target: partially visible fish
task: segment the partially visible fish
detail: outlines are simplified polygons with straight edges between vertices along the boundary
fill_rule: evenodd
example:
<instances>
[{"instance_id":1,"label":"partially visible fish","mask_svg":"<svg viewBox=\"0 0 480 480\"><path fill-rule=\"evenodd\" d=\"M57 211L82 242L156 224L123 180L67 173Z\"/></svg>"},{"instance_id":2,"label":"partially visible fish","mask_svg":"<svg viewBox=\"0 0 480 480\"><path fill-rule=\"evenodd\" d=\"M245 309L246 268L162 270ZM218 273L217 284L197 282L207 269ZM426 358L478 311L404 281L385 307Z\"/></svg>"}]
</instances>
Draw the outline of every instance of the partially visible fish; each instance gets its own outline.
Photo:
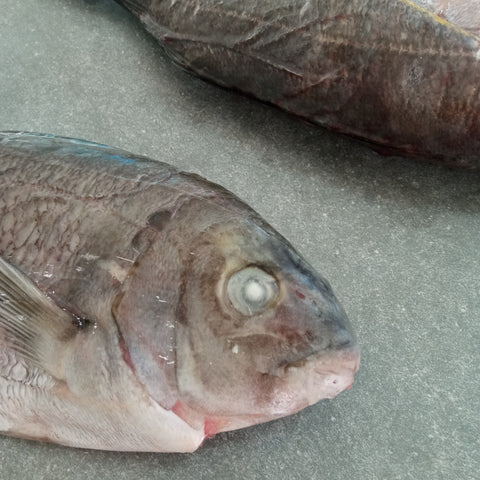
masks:
<instances>
[{"instance_id":1,"label":"partially visible fish","mask_svg":"<svg viewBox=\"0 0 480 480\"><path fill-rule=\"evenodd\" d=\"M0 132L0 433L85 448L139 451L194 451L208 436L289 415L324 398L331 398L350 386L359 363L359 350L347 318L327 282L295 252L292 246L246 205L224 189L197 176L180 172L168 165L99 144L47 135Z\"/></svg>"},{"instance_id":2,"label":"partially visible fish","mask_svg":"<svg viewBox=\"0 0 480 480\"><path fill-rule=\"evenodd\" d=\"M478 1L464 0L244 0L116 0L131 10L179 63L201 76L227 87L236 88L322 126L367 141L380 151L420 157L453 165L476 169L480 168L480 10Z\"/></svg>"}]
</instances>

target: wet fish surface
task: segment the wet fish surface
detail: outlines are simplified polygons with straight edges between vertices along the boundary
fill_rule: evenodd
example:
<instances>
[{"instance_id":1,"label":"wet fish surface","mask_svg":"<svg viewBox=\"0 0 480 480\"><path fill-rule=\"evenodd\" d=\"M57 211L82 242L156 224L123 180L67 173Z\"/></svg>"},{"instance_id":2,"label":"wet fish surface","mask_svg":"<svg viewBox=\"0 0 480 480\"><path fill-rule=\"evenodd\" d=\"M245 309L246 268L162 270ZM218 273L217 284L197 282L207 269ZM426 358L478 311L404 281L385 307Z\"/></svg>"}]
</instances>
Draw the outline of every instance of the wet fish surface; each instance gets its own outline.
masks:
<instances>
[{"instance_id":1,"label":"wet fish surface","mask_svg":"<svg viewBox=\"0 0 480 480\"><path fill-rule=\"evenodd\" d=\"M289 415L324 398L332 398L351 385L359 363L359 350L349 322L328 284L281 236L244 203L224 189L196 175L179 172L174 167L110 147L80 140L19 132L3 132L0 140L0 433L85 448L130 451L193 452L208 436Z\"/></svg>"},{"instance_id":2,"label":"wet fish surface","mask_svg":"<svg viewBox=\"0 0 480 480\"><path fill-rule=\"evenodd\" d=\"M416 157L472 169L480 169L480 10L476 1L470 0L291 0L116 0L131 10L180 64L201 76L226 87L235 88L327 128L367 141L379 151Z\"/></svg>"}]
</instances>

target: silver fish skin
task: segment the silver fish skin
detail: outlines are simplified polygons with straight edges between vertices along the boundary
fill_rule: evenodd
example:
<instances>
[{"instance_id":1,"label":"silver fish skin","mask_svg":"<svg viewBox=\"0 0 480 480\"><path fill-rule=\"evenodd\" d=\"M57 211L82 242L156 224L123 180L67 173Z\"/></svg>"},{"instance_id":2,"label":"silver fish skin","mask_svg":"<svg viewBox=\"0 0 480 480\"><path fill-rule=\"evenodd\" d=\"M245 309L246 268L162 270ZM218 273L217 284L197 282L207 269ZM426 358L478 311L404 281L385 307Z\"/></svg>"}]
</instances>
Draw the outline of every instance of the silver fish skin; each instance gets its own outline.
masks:
<instances>
[{"instance_id":1,"label":"silver fish skin","mask_svg":"<svg viewBox=\"0 0 480 480\"><path fill-rule=\"evenodd\" d=\"M192 452L208 437L222 431L236 429L288 415L350 387L359 364L359 348L345 314L327 282L295 252L292 246L244 203L224 189L195 175L183 173L168 165L102 145L79 140L19 132L0 132L0 431L7 435L49 441L76 447L127 451Z\"/></svg>"},{"instance_id":2,"label":"silver fish skin","mask_svg":"<svg viewBox=\"0 0 480 480\"><path fill-rule=\"evenodd\" d=\"M131 10L160 42L177 62L199 75L226 87L237 89L317 124L367 142L380 152L404 155L471 169L480 169L480 15L477 1L468 0L307 0L116 0Z\"/></svg>"}]
</instances>

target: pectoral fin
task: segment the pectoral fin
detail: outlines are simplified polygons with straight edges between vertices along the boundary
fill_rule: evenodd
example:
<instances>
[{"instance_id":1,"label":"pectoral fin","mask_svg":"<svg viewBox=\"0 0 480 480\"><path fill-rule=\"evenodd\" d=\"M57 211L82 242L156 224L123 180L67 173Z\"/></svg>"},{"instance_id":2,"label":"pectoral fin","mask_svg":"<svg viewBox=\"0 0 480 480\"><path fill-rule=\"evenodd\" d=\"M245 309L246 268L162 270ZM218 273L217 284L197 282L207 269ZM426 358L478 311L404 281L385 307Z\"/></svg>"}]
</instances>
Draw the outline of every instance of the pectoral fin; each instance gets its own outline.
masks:
<instances>
[{"instance_id":1,"label":"pectoral fin","mask_svg":"<svg viewBox=\"0 0 480 480\"><path fill-rule=\"evenodd\" d=\"M35 365L57 378L62 378L61 361L65 347L71 342L81 327L77 318L59 307L49 298L24 274L0 256L0 348L3 341L14 350L28 362Z\"/></svg>"}]
</instances>

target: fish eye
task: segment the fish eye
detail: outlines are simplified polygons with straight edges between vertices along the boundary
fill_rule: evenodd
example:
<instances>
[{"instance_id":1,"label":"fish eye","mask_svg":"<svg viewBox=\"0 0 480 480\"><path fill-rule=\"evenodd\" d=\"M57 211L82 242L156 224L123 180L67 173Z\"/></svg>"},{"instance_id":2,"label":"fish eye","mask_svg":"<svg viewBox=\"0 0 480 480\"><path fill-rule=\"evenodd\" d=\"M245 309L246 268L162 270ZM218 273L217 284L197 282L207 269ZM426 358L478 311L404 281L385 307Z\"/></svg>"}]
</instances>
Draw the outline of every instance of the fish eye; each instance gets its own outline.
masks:
<instances>
[{"instance_id":1,"label":"fish eye","mask_svg":"<svg viewBox=\"0 0 480 480\"><path fill-rule=\"evenodd\" d=\"M241 313L245 315L253 315L266 309L271 302L277 297L279 288L277 281L274 277L257 267L250 266L234 273L230 278L228 283L227 290L229 298L234 308Z\"/></svg>"}]
</instances>

